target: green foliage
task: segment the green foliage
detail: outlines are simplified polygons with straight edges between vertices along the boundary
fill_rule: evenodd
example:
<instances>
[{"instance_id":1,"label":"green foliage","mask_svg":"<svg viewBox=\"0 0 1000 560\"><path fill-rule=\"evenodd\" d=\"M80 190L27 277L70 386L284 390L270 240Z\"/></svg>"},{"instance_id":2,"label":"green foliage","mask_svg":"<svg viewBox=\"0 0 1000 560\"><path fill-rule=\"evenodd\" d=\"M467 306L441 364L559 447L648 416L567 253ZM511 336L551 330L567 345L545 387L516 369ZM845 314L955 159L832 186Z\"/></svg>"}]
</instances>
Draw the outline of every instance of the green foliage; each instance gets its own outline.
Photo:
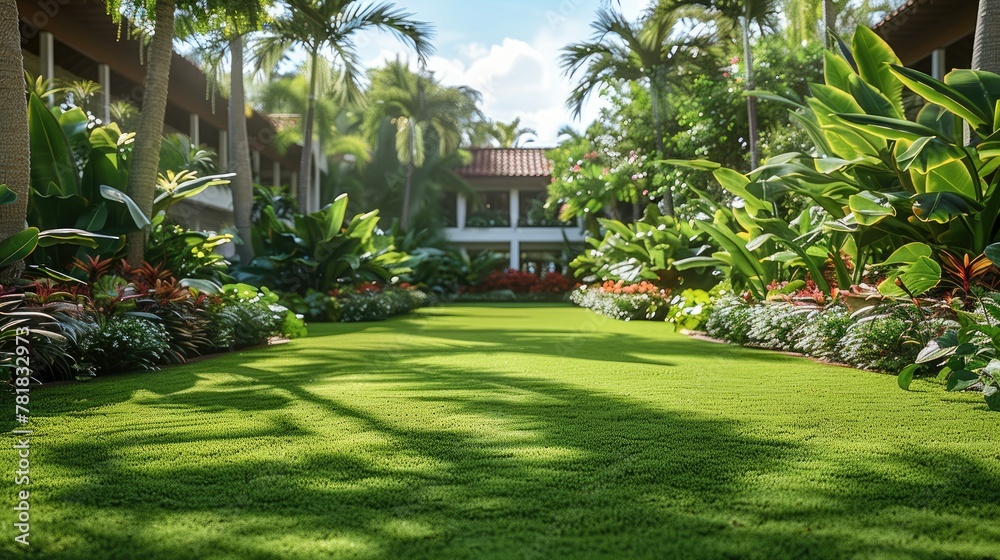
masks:
<instances>
[{"instance_id":1,"label":"green foliage","mask_svg":"<svg viewBox=\"0 0 1000 560\"><path fill-rule=\"evenodd\" d=\"M407 290L392 287L382 290L363 290L350 293L340 299L342 312L340 319L343 322L380 321L393 316L406 314L422 306L426 297L423 293L416 290Z\"/></svg>"},{"instance_id":2,"label":"green foliage","mask_svg":"<svg viewBox=\"0 0 1000 560\"><path fill-rule=\"evenodd\" d=\"M921 367L929 367L936 371L938 379L945 380L947 391L960 391L976 387L980 389L990 410L1000 411L1000 334L1000 293L982 293L977 290L978 312L972 313L958 312L958 324L938 337L928 342L913 360L913 364L900 372L900 387L908 389L915 371Z\"/></svg>"},{"instance_id":3,"label":"green foliage","mask_svg":"<svg viewBox=\"0 0 1000 560\"><path fill-rule=\"evenodd\" d=\"M157 370L160 364L169 361L170 335L164 327L157 322L130 315L119 315L95 324L93 329L86 332L77 343L78 358L79 362L78 367L81 371L97 370L101 373L119 372L139 369L146 370Z\"/></svg>"},{"instance_id":4,"label":"green foliage","mask_svg":"<svg viewBox=\"0 0 1000 560\"><path fill-rule=\"evenodd\" d=\"M233 236L229 234L213 234L195 230L188 230L178 225L167 222L165 213L160 213L153 218L151 230L147 241L146 260L170 271L179 278L208 280L220 285L233 281L228 273L229 263L223 255L217 252L218 248L232 241Z\"/></svg>"},{"instance_id":5,"label":"green foliage","mask_svg":"<svg viewBox=\"0 0 1000 560\"><path fill-rule=\"evenodd\" d=\"M61 272L67 271L73 259L89 254L113 256L124 246L123 235L149 225L149 220L123 191L127 187L128 165L133 134L122 134L115 123L91 128L86 114L79 108L68 109L50 108L37 95L31 94L28 101L29 128L31 133L31 195L28 211L28 224L41 230L81 230L89 233L91 251L65 244L48 245L41 243L32 260Z\"/></svg>"},{"instance_id":6,"label":"green foliage","mask_svg":"<svg viewBox=\"0 0 1000 560\"><path fill-rule=\"evenodd\" d=\"M674 266L675 261L694 257L706 248L699 245L698 234L690 224L661 214L655 205L647 206L643 219L631 225L615 220L599 218L598 222L604 230L603 238L587 237L587 243L592 247L569 263L575 274L586 282L621 280L627 283L634 283L644 280L650 281L665 287L675 287L684 283L697 285L706 283L704 276L695 271L683 276L678 274Z\"/></svg>"},{"instance_id":7,"label":"green foliage","mask_svg":"<svg viewBox=\"0 0 1000 560\"><path fill-rule=\"evenodd\" d=\"M666 320L674 324L676 329L681 329L693 331L701 328L706 323L712 312L713 306L713 294L704 290L688 288L684 290L679 294L673 296L670 301L670 307ZM717 293L719 289L713 288L712 292Z\"/></svg>"},{"instance_id":8,"label":"green foliage","mask_svg":"<svg viewBox=\"0 0 1000 560\"><path fill-rule=\"evenodd\" d=\"M332 203L317 212L306 215L294 215L294 226L277 218L272 207L264 207L259 220L255 222L252 237L256 257L251 263L236 270L233 275L242 280L269 286L282 291L303 293L309 288L319 291L326 291L342 283L352 283L360 281L389 281L409 271L403 264L408 256L394 249L392 236L386 235L378 227L378 210L353 216L349 221L345 219L348 206L348 195L341 195Z\"/></svg>"}]
</instances>

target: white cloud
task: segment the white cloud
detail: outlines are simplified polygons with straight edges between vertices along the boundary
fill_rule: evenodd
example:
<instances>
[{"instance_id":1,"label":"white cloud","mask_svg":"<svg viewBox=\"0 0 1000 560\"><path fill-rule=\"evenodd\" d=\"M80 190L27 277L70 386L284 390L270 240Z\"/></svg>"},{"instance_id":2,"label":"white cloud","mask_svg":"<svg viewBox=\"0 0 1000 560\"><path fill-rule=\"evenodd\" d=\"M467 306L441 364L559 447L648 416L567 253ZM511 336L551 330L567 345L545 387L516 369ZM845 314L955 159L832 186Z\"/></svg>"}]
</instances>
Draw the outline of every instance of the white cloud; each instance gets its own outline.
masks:
<instances>
[{"instance_id":1,"label":"white cloud","mask_svg":"<svg viewBox=\"0 0 1000 560\"><path fill-rule=\"evenodd\" d=\"M580 120L573 120L570 110L565 108L565 101L573 86L572 82L563 76L558 61L560 50L566 45L589 37L594 3L588 0L563 0L546 13L532 37L530 29L524 38L505 37L499 44L484 44L480 42L451 43L441 52L429 58L427 66L441 82L450 85L468 85L483 93L483 110L490 118L505 121L520 117L523 125L536 130L539 136L533 145L552 146L557 143L557 130L566 124L581 129L597 118L601 103L596 94L585 106ZM375 66L401 55L415 66L415 57L408 55L389 37L377 37L365 51L379 53L365 61L370 66ZM636 19L649 0L621 0L621 8L627 17Z\"/></svg>"}]
</instances>

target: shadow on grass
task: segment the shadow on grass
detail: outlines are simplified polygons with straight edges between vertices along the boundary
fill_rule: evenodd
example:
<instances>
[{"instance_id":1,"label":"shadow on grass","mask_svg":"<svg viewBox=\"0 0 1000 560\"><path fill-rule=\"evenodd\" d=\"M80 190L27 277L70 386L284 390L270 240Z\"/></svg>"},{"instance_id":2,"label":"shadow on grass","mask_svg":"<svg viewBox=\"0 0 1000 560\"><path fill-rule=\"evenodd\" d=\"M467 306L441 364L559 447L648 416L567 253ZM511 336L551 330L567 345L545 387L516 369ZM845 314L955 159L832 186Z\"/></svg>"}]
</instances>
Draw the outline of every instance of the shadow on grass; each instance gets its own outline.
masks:
<instances>
[{"instance_id":1,"label":"shadow on grass","mask_svg":"<svg viewBox=\"0 0 1000 560\"><path fill-rule=\"evenodd\" d=\"M534 356L567 356L600 364L615 361L661 367L673 362L642 357L656 352L668 357L713 355L719 359L792 360L788 357L688 340L554 330L448 328L402 320L379 328L413 327L380 352L329 337L329 347L298 346L225 358L162 373L79 387L81 398L57 400L47 414L72 414L128 399L166 413L182 411L194 421L224 412L255 420L246 426L190 430L183 420L135 419L94 439L47 444L44 460L53 468L74 474L71 482L54 489L49 502L63 504L62 525L51 524L49 532L67 531L83 547L39 549L37 557L57 560L85 558L549 558L566 557L667 558L940 557L942 551L917 538L923 532L941 534L970 523L969 510L988 517L1000 499L1000 482L994 472L957 454L928 454L920 448L886 457L822 457L834 472L829 484L788 488L784 479L823 455L807 446L757 434L737 421L651 408L638 402L545 378L507 373L480 364L484 351ZM164 455L183 442L220 446L219 456L191 461ZM343 436L365 436L347 444L319 433L329 426L349 426ZM464 358L470 367L422 363L447 351L451 360ZM986 537L1000 543L1000 528L982 527ZM72 518L80 511L102 516L89 523ZM357 399L346 393L360 390L380 398ZM224 372L234 378L213 381L211 372ZM287 358L278 372L270 364L278 356ZM976 557L955 548L952 557Z\"/></svg>"}]
</instances>

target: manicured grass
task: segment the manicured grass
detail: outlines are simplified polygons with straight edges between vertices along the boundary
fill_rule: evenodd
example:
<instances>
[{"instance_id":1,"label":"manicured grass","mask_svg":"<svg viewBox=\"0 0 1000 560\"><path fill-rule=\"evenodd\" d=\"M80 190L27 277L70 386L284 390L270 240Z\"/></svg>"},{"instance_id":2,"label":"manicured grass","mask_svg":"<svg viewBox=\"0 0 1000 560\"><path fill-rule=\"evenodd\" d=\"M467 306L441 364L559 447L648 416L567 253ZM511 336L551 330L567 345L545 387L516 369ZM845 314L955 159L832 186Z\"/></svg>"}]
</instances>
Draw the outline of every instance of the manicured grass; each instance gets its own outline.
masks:
<instances>
[{"instance_id":1,"label":"manicured grass","mask_svg":"<svg viewBox=\"0 0 1000 560\"><path fill-rule=\"evenodd\" d=\"M0 508L6 508L0 557L62 559L565 558L997 558L1000 554L1000 415L988 412L979 395L948 395L928 381L917 381L909 394L898 389L894 377L817 364L784 355L712 344L674 334L668 324L620 323L569 306L467 306L436 308L384 323L312 326L313 336L284 346L229 356L155 373L135 374L34 391L32 398L31 549L13 544L14 484L5 483ZM0 464L10 482L16 458L6 443ZM3 410L14 411L9 394Z\"/></svg>"}]
</instances>

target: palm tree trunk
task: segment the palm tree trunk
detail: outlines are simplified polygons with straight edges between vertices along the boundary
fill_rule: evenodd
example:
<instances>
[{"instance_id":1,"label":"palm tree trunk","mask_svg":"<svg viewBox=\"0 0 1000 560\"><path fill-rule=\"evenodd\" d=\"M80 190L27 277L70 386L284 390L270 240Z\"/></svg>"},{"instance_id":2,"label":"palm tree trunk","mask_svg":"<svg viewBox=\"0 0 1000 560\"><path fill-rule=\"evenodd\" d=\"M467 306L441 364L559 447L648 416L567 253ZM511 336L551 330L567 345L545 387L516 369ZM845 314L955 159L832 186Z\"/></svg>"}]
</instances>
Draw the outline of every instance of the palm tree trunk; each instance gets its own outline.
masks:
<instances>
[{"instance_id":1,"label":"palm tree trunk","mask_svg":"<svg viewBox=\"0 0 1000 560\"><path fill-rule=\"evenodd\" d=\"M174 23L175 0L156 0L154 35L148 51L148 61L140 120L136 133L129 176L129 195L148 217L152 212L168 93ZM127 235L127 261L134 266L141 265L144 259L147 230L144 229Z\"/></svg>"},{"instance_id":2,"label":"palm tree trunk","mask_svg":"<svg viewBox=\"0 0 1000 560\"><path fill-rule=\"evenodd\" d=\"M659 159L666 157L663 141L663 131L661 109L661 96L662 90L659 73L660 69L654 68L650 81L650 92L655 146L658 152L657 157ZM672 193L668 187L663 196L662 203L662 214L673 217L675 212Z\"/></svg>"},{"instance_id":3,"label":"palm tree trunk","mask_svg":"<svg viewBox=\"0 0 1000 560\"><path fill-rule=\"evenodd\" d=\"M833 47L831 40L831 31L836 30L836 8L834 4L834 0L823 0L823 28L821 37L824 45L828 49Z\"/></svg>"},{"instance_id":4,"label":"palm tree trunk","mask_svg":"<svg viewBox=\"0 0 1000 560\"><path fill-rule=\"evenodd\" d=\"M229 136L232 146L230 151L232 171L237 175L231 179L231 187L235 225L241 241L237 248L241 263L247 265L254 257L251 241L251 216L253 197L253 187L245 105L243 70L243 41L239 34L230 39L231 70L230 75L231 84L228 110Z\"/></svg>"},{"instance_id":5,"label":"palm tree trunk","mask_svg":"<svg viewBox=\"0 0 1000 560\"><path fill-rule=\"evenodd\" d=\"M317 53L312 53L309 83L309 91L305 121L303 125L303 151L300 163L297 192L298 205L300 213L304 213L308 210L307 198L309 194L309 188L311 181L310 165L312 158L313 132L313 125L315 106L315 99L318 57Z\"/></svg>"},{"instance_id":6,"label":"palm tree trunk","mask_svg":"<svg viewBox=\"0 0 1000 560\"><path fill-rule=\"evenodd\" d=\"M410 129L410 137L409 156L407 164L407 171L404 189L404 196L400 226L404 232L408 229L411 199L412 180L415 169L416 132L416 128L411 121L408 125Z\"/></svg>"},{"instance_id":7,"label":"palm tree trunk","mask_svg":"<svg viewBox=\"0 0 1000 560\"><path fill-rule=\"evenodd\" d=\"M0 184L4 184L19 197L14 203L0 206L0 241L24 229L30 188L29 165L29 135L17 4L16 0L0 0L0 52L7 53L0 58L0 115L4 116L6 122L4 134L0 134ZM19 278L25 264L21 261L0 270L0 284L8 284Z\"/></svg>"},{"instance_id":8,"label":"palm tree trunk","mask_svg":"<svg viewBox=\"0 0 1000 560\"><path fill-rule=\"evenodd\" d=\"M973 47L973 54L971 66L973 70L979 70L1000 73L1000 0L979 0L977 21ZM972 144L978 138L967 123L963 123L963 140L966 145Z\"/></svg>"},{"instance_id":9,"label":"palm tree trunk","mask_svg":"<svg viewBox=\"0 0 1000 560\"><path fill-rule=\"evenodd\" d=\"M979 0L976 31L974 39L972 69L1000 73L1000 0Z\"/></svg>"},{"instance_id":10,"label":"palm tree trunk","mask_svg":"<svg viewBox=\"0 0 1000 560\"><path fill-rule=\"evenodd\" d=\"M747 96L747 103L748 119L749 131L748 138L750 157L751 170L756 169L759 165L758 142L758 129L756 105L756 99L751 96ZM753 64L750 37L750 2L745 2L745 14L742 28L743 38L745 73L746 78L745 85L747 91L753 90Z\"/></svg>"}]
</instances>

